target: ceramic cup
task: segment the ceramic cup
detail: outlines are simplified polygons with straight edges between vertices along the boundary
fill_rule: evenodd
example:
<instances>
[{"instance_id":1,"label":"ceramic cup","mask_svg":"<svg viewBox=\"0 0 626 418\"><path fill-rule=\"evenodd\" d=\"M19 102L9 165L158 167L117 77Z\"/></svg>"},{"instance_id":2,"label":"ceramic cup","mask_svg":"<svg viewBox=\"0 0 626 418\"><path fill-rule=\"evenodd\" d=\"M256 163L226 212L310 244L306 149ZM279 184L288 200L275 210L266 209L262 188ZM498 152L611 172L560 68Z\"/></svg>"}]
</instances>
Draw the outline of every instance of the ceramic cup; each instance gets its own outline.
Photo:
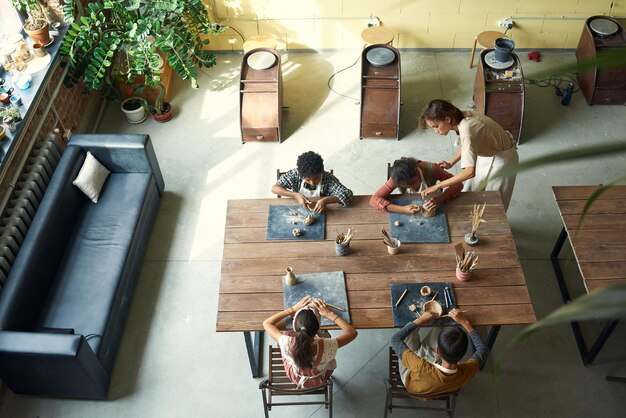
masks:
<instances>
[{"instance_id":1,"label":"ceramic cup","mask_svg":"<svg viewBox=\"0 0 626 418\"><path fill-rule=\"evenodd\" d=\"M392 246L387 246L388 252L390 255L394 255L398 254L401 243L397 238L392 238L392 243L394 244L393 248Z\"/></svg>"},{"instance_id":2,"label":"ceramic cup","mask_svg":"<svg viewBox=\"0 0 626 418\"><path fill-rule=\"evenodd\" d=\"M336 255L339 256L345 256L348 254L349 250L349 243L344 244L340 244L336 242L335 243L335 247Z\"/></svg>"},{"instance_id":3,"label":"ceramic cup","mask_svg":"<svg viewBox=\"0 0 626 418\"><path fill-rule=\"evenodd\" d=\"M467 233L464 238L465 242L472 246L477 244L478 240L478 239L477 235L472 236L471 233Z\"/></svg>"},{"instance_id":4,"label":"ceramic cup","mask_svg":"<svg viewBox=\"0 0 626 418\"><path fill-rule=\"evenodd\" d=\"M9 95L9 96L14 92L14 88L13 87L9 88L4 87L0 87L0 94L4 93Z\"/></svg>"},{"instance_id":5,"label":"ceramic cup","mask_svg":"<svg viewBox=\"0 0 626 418\"><path fill-rule=\"evenodd\" d=\"M0 102L5 105L10 103L10 98L11 96L7 93L3 93L5 92L1 93L0 94Z\"/></svg>"},{"instance_id":6,"label":"ceramic cup","mask_svg":"<svg viewBox=\"0 0 626 418\"><path fill-rule=\"evenodd\" d=\"M33 44L33 51L36 57L44 57L47 53L47 52L43 44L37 42Z\"/></svg>"},{"instance_id":7,"label":"ceramic cup","mask_svg":"<svg viewBox=\"0 0 626 418\"><path fill-rule=\"evenodd\" d=\"M472 275L473 272L471 271L464 272L456 268L456 278L460 281L467 281L471 279Z\"/></svg>"},{"instance_id":8,"label":"ceramic cup","mask_svg":"<svg viewBox=\"0 0 626 418\"><path fill-rule=\"evenodd\" d=\"M17 77L14 80L15 85L21 90L23 90L27 89L31 87L32 78L31 75L26 74L22 74Z\"/></svg>"},{"instance_id":9,"label":"ceramic cup","mask_svg":"<svg viewBox=\"0 0 626 418\"><path fill-rule=\"evenodd\" d=\"M3 140L5 136L6 130L7 129L3 126L5 125L0 125L0 140Z\"/></svg>"},{"instance_id":10,"label":"ceramic cup","mask_svg":"<svg viewBox=\"0 0 626 418\"><path fill-rule=\"evenodd\" d=\"M17 95L12 95L10 98L10 103L14 105L18 106L22 104L22 101L21 96Z\"/></svg>"}]
</instances>

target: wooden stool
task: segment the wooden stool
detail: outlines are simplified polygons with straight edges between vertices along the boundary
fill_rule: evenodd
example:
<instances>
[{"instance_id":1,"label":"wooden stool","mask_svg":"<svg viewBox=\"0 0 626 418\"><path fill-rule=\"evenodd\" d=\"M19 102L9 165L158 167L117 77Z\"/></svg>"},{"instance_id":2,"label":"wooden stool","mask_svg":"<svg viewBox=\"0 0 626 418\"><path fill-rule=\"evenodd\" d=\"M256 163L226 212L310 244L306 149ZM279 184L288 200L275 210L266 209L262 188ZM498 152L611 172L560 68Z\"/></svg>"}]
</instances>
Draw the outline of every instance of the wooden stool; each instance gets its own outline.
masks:
<instances>
[{"instance_id":1,"label":"wooden stool","mask_svg":"<svg viewBox=\"0 0 626 418\"><path fill-rule=\"evenodd\" d=\"M263 48L276 49L277 41L272 36L266 35L257 35L249 37L244 43L243 46L244 53L245 53L253 49L259 48Z\"/></svg>"},{"instance_id":2,"label":"wooden stool","mask_svg":"<svg viewBox=\"0 0 626 418\"><path fill-rule=\"evenodd\" d=\"M495 43L496 39L502 37L507 37L505 34L497 31L486 31L478 34L475 38L471 53L470 61L469 66L470 70L473 66L474 56L477 43L481 45L481 47L486 48L493 48Z\"/></svg>"},{"instance_id":3,"label":"wooden stool","mask_svg":"<svg viewBox=\"0 0 626 418\"><path fill-rule=\"evenodd\" d=\"M373 26L369 27L362 31L361 36L366 43L371 45L376 44L391 44L394 38L394 33L389 29L379 26Z\"/></svg>"}]
</instances>

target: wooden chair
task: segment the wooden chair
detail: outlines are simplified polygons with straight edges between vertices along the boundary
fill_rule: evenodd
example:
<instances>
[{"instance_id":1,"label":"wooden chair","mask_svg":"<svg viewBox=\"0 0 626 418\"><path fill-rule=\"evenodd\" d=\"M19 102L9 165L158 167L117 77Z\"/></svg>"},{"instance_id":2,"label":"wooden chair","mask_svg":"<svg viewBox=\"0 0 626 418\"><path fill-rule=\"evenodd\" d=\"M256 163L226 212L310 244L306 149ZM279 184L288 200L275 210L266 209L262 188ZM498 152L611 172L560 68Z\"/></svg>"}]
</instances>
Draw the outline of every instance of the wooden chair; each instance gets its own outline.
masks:
<instances>
[{"instance_id":1,"label":"wooden chair","mask_svg":"<svg viewBox=\"0 0 626 418\"><path fill-rule=\"evenodd\" d=\"M484 48L493 48L495 43L496 39L502 37L507 38L506 34L496 31L485 31L480 33L475 37L473 46L471 52L469 66L470 70L473 66L474 57L477 43Z\"/></svg>"},{"instance_id":2,"label":"wooden chair","mask_svg":"<svg viewBox=\"0 0 626 418\"><path fill-rule=\"evenodd\" d=\"M286 171L280 171L280 169L276 169L276 178L277 182L278 180L282 175L286 173ZM334 173L332 169L329 171L331 175L332 174ZM277 195L278 198L280 198L283 196Z\"/></svg>"},{"instance_id":3,"label":"wooden chair","mask_svg":"<svg viewBox=\"0 0 626 418\"><path fill-rule=\"evenodd\" d=\"M391 163L387 163L387 177L385 180L385 181L391 177ZM406 189L398 186L397 187L401 194L402 194L406 193Z\"/></svg>"},{"instance_id":4,"label":"wooden chair","mask_svg":"<svg viewBox=\"0 0 626 418\"><path fill-rule=\"evenodd\" d=\"M404 409L411 409L432 410L446 412L448 417L452 418L456 407L459 391L452 393L433 396L427 395L412 394L407 391L402 382L399 369L398 359L391 347L389 347L389 377L386 381L386 400L384 416L386 418L389 412L390 414L393 408ZM414 400L421 403L429 402L443 402L443 405L435 406L418 405L398 404L394 404L394 399Z\"/></svg>"},{"instance_id":5,"label":"wooden chair","mask_svg":"<svg viewBox=\"0 0 626 418\"><path fill-rule=\"evenodd\" d=\"M269 418L269 412L273 406L312 405L324 405L329 412L329 418L332 418L333 384L332 378L328 380L325 384L312 388L306 388L298 389L296 385L289 379L283 366L280 348L269 345L269 378L259 383L259 388L262 392L265 418ZM324 395L324 400L309 400L297 402L276 402L273 397L283 396L287 397L308 396L311 395Z\"/></svg>"}]
</instances>

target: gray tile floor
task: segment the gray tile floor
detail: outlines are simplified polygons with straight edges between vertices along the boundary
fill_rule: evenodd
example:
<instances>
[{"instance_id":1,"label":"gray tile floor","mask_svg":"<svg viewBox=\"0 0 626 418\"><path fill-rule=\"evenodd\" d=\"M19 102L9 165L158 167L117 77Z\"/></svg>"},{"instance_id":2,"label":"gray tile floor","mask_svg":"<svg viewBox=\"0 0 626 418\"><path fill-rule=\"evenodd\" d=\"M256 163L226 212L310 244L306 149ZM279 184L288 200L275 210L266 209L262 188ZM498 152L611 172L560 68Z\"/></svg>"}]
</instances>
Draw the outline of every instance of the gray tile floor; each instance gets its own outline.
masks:
<instances>
[{"instance_id":1,"label":"gray tile floor","mask_svg":"<svg viewBox=\"0 0 626 418\"><path fill-rule=\"evenodd\" d=\"M151 134L167 184L115 366L109 402L42 399L3 393L0 417L64 418L107 417L262 417L262 406L257 379L251 379L242 334L215 332L215 326L226 199L269 197L275 168L290 169L301 152L311 149L322 154L327 165L357 194L369 194L385 180L386 163L406 154L434 162L453 155L452 139L414 130L419 110L431 98L443 97L464 108L471 104L475 71L467 68L468 52L402 53L402 140L358 140L360 63L336 76L333 88L352 99L333 94L326 86L330 74L355 62L359 51L336 53L283 53L283 66L286 107L284 129L287 139L282 143L240 144L238 123L238 79L241 55L219 55L219 65L199 75L200 90L193 91L181 80L174 84L175 119L164 125L149 120L137 126L125 123L117 105L109 104L99 131ZM626 332L622 322L592 366L582 366L569 326L561 326L540 332L512 349L505 358L499 378L493 375L494 362L521 326L503 327L487 367L466 387L459 400L457 417L553 417L622 416L626 385L606 382L605 374L626 375ZM597 184L625 175L626 154L604 158L549 166L520 174L508 214L536 313L540 318L561 305L560 296L549 262L549 253L562 225L551 192L551 185ZM527 86L523 141L519 149L521 160L591 144L596 144L625 138L626 120L623 106L587 106L580 92L575 94L569 107L562 106L553 88ZM393 330L363 330L356 341L339 352L334 412L336 417L382 417L388 341ZM544 53L542 63L530 62L520 53L526 76L575 60L573 53ZM325 417L327 412L313 407L274 409L272 417ZM563 253L571 287L577 295L583 292L568 246ZM590 338L597 333L601 323L584 324ZM392 416L414 416L411 412L398 410Z\"/></svg>"}]
</instances>

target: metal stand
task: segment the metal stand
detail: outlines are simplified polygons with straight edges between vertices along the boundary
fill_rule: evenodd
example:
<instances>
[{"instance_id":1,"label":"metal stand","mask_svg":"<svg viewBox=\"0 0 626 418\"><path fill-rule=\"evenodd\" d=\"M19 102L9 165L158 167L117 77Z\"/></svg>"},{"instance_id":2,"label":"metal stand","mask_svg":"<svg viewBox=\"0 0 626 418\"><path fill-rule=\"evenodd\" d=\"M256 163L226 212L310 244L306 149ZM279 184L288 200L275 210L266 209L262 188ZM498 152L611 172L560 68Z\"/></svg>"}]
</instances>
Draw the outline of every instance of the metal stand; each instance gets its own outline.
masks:
<instances>
[{"instance_id":1,"label":"metal stand","mask_svg":"<svg viewBox=\"0 0 626 418\"><path fill-rule=\"evenodd\" d=\"M261 374L261 363L260 359L261 355L263 340L263 333L258 331L243 331L248 356L252 374L253 378L259 377Z\"/></svg>"},{"instance_id":2,"label":"metal stand","mask_svg":"<svg viewBox=\"0 0 626 418\"><path fill-rule=\"evenodd\" d=\"M617 325L619 320L609 320L593 344L590 350L588 350L581 331L579 323L575 320L570 323L580 354L582 361L584 365L590 365L593 361ZM568 289L566 285L559 261L558 256L568 235L566 229L563 228L554 246L550 256L554 272L557 279L564 304L568 304L571 300Z\"/></svg>"},{"instance_id":3,"label":"metal stand","mask_svg":"<svg viewBox=\"0 0 626 418\"><path fill-rule=\"evenodd\" d=\"M488 346L490 351L492 350L492 349L501 327L500 325L494 325L496 326L492 326L487 337L486 345Z\"/></svg>"}]
</instances>

